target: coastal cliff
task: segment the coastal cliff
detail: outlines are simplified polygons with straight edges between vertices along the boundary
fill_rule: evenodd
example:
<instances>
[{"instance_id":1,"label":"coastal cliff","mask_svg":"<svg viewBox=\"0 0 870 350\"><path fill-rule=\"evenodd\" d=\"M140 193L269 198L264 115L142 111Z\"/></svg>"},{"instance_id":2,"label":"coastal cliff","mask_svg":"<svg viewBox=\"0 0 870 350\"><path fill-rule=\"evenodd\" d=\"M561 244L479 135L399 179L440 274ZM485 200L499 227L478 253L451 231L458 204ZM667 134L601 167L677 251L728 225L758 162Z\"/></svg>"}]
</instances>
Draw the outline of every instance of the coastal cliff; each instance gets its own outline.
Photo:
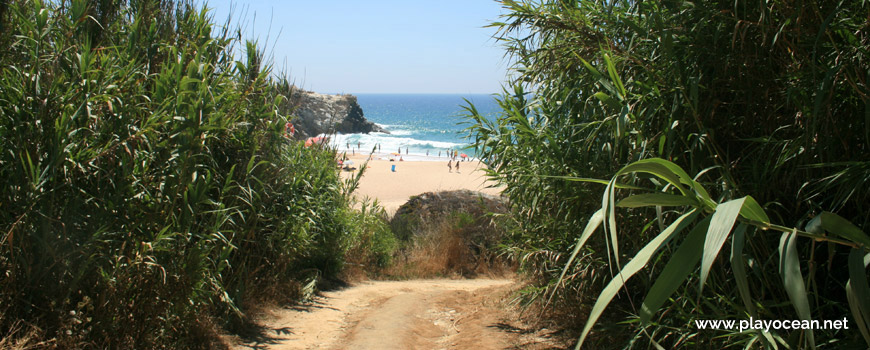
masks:
<instances>
[{"instance_id":1,"label":"coastal cliff","mask_svg":"<svg viewBox=\"0 0 870 350\"><path fill-rule=\"evenodd\" d=\"M339 95L330 95L301 90L297 90L291 98L296 109L293 113L296 117L293 121L301 137L308 137L326 133L356 133L387 132L379 126L365 119L363 111L357 101L357 97L349 94Z\"/></svg>"}]
</instances>

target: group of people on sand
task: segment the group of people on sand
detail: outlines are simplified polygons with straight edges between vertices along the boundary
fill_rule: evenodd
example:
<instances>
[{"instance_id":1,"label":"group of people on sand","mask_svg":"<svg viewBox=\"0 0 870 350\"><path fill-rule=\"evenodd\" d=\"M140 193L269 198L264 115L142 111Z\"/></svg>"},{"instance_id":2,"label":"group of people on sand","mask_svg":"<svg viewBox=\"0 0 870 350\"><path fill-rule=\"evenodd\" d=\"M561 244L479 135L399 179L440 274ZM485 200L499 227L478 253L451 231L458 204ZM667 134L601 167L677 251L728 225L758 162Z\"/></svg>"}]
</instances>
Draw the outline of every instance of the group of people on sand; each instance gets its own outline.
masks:
<instances>
[{"instance_id":1,"label":"group of people on sand","mask_svg":"<svg viewBox=\"0 0 870 350\"><path fill-rule=\"evenodd\" d=\"M448 158L448 172L452 173L455 166L456 173L460 173L460 162L467 159L456 159L459 155L458 150L453 149L449 149L445 151ZM346 142L346 147L353 151L357 150L361 148L361 142L357 142L356 148L351 147L350 142ZM399 156L398 161L404 161L402 154L402 147L398 148L398 152L393 155ZM405 155L409 154L409 148L405 146ZM375 145L379 151L381 146L379 143ZM390 158L389 161L396 161L396 158ZM426 153L427 157L429 155L429 151L427 149ZM439 151L438 156L441 157L441 151Z\"/></svg>"},{"instance_id":2,"label":"group of people on sand","mask_svg":"<svg viewBox=\"0 0 870 350\"><path fill-rule=\"evenodd\" d=\"M449 159L451 160L448 160L448 169L451 174L454 166L453 161L453 160L454 159ZM456 161L455 164L456 172L459 173L460 173L460 161Z\"/></svg>"}]
</instances>

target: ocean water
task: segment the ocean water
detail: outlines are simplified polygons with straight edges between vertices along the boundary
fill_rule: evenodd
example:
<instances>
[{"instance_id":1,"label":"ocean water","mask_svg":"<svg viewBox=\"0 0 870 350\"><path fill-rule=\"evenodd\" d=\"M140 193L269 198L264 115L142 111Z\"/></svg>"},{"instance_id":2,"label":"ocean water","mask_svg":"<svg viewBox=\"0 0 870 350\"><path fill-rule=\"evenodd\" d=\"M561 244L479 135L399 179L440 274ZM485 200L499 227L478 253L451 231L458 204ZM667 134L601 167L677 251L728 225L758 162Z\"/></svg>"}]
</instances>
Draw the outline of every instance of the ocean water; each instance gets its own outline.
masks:
<instances>
[{"instance_id":1,"label":"ocean water","mask_svg":"<svg viewBox=\"0 0 870 350\"><path fill-rule=\"evenodd\" d=\"M367 120L372 121L385 129L390 133L352 134L340 134L333 137L331 143L340 151L369 153L375 145L380 145L379 154L388 154L400 151L405 160L438 160L439 151L444 158L448 149L453 149L473 157L475 153L469 146L471 140L466 139L467 120L460 115L465 113L462 106L466 105L463 98L472 102L481 114L492 116L498 111L498 106L494 99L493 95L481 94L462 95L458 94L355 94Z\"/></svg>"}]
</instances>

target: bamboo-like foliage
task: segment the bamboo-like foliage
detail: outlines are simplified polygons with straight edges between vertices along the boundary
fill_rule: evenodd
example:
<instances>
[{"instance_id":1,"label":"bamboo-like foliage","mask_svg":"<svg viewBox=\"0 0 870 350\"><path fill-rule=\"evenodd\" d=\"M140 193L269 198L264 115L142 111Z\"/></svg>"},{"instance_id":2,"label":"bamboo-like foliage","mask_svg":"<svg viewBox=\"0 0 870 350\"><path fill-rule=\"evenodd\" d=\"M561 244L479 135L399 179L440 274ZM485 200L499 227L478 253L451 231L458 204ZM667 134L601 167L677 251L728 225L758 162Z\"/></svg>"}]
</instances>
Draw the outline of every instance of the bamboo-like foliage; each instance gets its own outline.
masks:
<instances>
[{"instance_id":1,"label":"bamboo-like foliage","mask_svg":"<svg viewBox=\"0 0 870 350\"><path fill-rule=\"evenodd\" d=\"M813 321L813 319L796 244L798 237L806 237L818 242L851 247L848 280L845 287L854 322L853 327L858 329L869 345L870 338L866 337L870 328L866 315L870 312L865 300L870 300L870 287L867 283L865 260L870 262L870 236L846 220L832 213L824 212L807 224L806 231L774 224L764 210L750 195L716 205L702 185L673 163L655 158L631 163L616 174L608 185L602 200L602 208L591 218L566 266L573 264L575 256L599 226L613 235L611 250L617 252L615 208L657 207L687 207L692 208L673 222L638 252L607 285L595 303L579 340L578 349L593 326L620 288L641 269L648 266L651 258L684 230L695 224L673 253L646 295L639 311L641 325L648 325L652 317L700 264L699 293L702 298L705 284L726 240L730 237L732 242L730 263L745 312L756 320L759 316L754 305L766 303L753 297L745 269L746 261L742 249L746 241L777 232L781 233L777 268L790 303L794 308L799 320ZM615 202L616 182L623 174L649 174L666 184L664 191L636 194ZM759 329L750 343L758 342L768 347L777 347L771 332ZM816 347L814 331L804 330L798 347ZM746 236L747 227L755 228L753 235ZM749 260L767 258L750 256Z\"/></svg>"},{"instance_id":2,"label":"bamboo-like foliage","mask_svg":"<svg viewBox=\"0 0 870 350\"><path fill-rule=\"evenodd\" d=\"M681 253L693 259L696 252L650 246L651 242L668 243L673 235L666 222L702 227L698 220L712 220L717 230L691 229L687 237L699 237L698 263L672 267L699 288L690 289L672 280L676 296L662 300L668 311L650 322L631 300L644 297L657 281L651 278L629 280L620 309L642 317L633 321L636 337L652 339L668 347L693 346L804 344L799 331L763 336L693 329L692 319L743 318L755 314L771 319L796 319L807 312L783 306L795 303L793 289L785 289L781 274L795 275L794 263L780 270L777 251L790 252L788 262L797 259L807 293L809 313L818 320L852 314L843 288L851 277L847 270L834 268L856 258L844 244L789 238L784 241L739 222L739 209L749 204L785 227L804 227L815 218L836 216L865 229L870 222L870 172L870 124L867 64L866 2L687 1L502 1L507 15L494 25L516 72L499 100L504 112L494 120L483 117L469 105L470 132L483 159L489 162L492 177L502 182L515 207L519 230L514 235L511 249L527 261L526 266L544 287L538 294L564 306L577 305L578 312L567 316L584 321L591 309L584 306L590 293L568 292L608 288L607 282L625 268L652 270L643 276L673 275L663 263ZM666 201L677 210L629 205L626 211L616 211L616 188L630 195L640 191L680 191L667 178L632 170L617 183L606 180L630 164L650 158L664 158L698 184L687 191L706 191L703 202L653 192L632 201ZM730 241L733 260L743 259L737 247L751 255L747 281L737 278L741 267L717 264ZM606 233L573 253L581 227L601 219ZM857 332L824 332L824 341L864 343ZM736 291L747 289L760 291L746 306ZM696 209L695 218L681 218L687 207ZM609 185L602 203L599 184Z\"/></svg>"},{"instance_id":3,"label":"bamboo-like foliage","mask_svg":"<svg viewBox=\"0 0 870 350\"><path fill-rule=\"evenodd\" d=\"M349 228L356 215L349 208L347 196L334 164L335 152L306 147L282 134L292 111L286 102L293 90L286 78L275 78L255 43L245 41L241 57L233 56L242 34L215 24L209 13L186 2L140 0L127 2L74 0L54 2L28 1L2 2L0 69L0 272L0 338L24 336L21 324L30 324L42 340L58 348L174 348L205 347L216 338L208 331L216 326L238 327L248 305L271 294L288 294L322 275L332 275L340 271L346 251L354 247L361 230Z\"/></svg>"}]
</instances>

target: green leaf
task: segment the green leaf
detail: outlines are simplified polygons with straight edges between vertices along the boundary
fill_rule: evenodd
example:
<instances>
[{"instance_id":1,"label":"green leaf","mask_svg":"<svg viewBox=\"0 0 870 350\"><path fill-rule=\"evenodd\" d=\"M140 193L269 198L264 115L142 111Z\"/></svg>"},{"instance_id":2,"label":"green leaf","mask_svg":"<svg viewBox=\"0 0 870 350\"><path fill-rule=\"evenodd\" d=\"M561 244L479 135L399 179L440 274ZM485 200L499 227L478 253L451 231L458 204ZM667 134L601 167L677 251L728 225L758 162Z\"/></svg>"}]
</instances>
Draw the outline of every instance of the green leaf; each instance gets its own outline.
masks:
<instances>
[{"instance_id":1,"label":"green leaf","mask_svg":"<svg viewBox=\"0 0 870 350\"><path fill-rule=\"evenodd\" d=\"M704 246L701 268L699 293L703 295L703 288L709 275L709 271L731 231L747 197L732 200L717 206L708 229Z\"/></svg>"},{"instance_id":2,"label":"green leaf","mask_svg":"<svg viewBox=\"0 0 870 350\"><path fill-rule=\"evenodd\" d=\"M619 94L620 99L625 98L626 94L626 90L622 81L610 56L606 54L603 57L606 63L607 70L611 81L613 82Z\"/></svg>"},{"instance_id":3,"label":"green leaf","mask_svg":"<svg viewBox=\"0 0 870 350\"><path fill-rule=\"evenodd\" d=\"M606 180L590 178L583 178L567 176L558 176L544 175L540 175L536 177L543 178L547 178L560 179L568 181L579 182L585 182L606 185L610 185L610 180ZM651 189L633 185L619 183L615 183L614 186L615 188L624 189L628 189L645 190L650 191Z\"/></svg>"},{"instance_id":4,"label":"green leaf","mask_svg":"<svg viewBox=\"0 0 870 350\"><path fill-rule=\"evenodd\" d=\"M640 320L642 324L647 324L653 315L673 293L677 290L693 271L701 258L705 234L713 216L708 216L692 229L680 246L673 254L646 296L641 306L640 313Z\"/></svg>"},{"instance_id":5,"label":"green leaf","mask_svg":"<svg viewBox=\"0 0 870 350\"><path fill-rule=\"evenodd\" d=\"M575 53L574 55L579 59L580 59L583 64L592 75L598 80L604 80L604 75L595 68L587 61Z\"/></svg>"},{"instance_id":6,"label":"green leaf","mask_svg":"<svg viewBox=\"0 0 870 350\"><path fill-rule=\"evenodd\" d=\"M667 181L676 188L684 195L690 194L682 184L680 176L664 164L665 161L660 159L647 159L632 163L626 166L619 171L614 178L620 175L632 172L639 172L648 173L659 177Z\"/></svg>"},{"instance_id":7,"label":"green leaf","mask_svg":"<svg viewBox=\"0 0 870 350\"><path fill-rule=\"evenodd\" d=\"M862 249L853 248L850 253L848 262L850 278L846 285L847 299L854 319L858 327L868 346L870 346L870 286L868 283L866 268L870 260L870 254L864 255Z\"/></svg>"},{"instance_id":8,"label":"green leaf","mask_svg":"<svg viewBox=\"0 0 870 350\"><path fill-rule=\"evenodd\" d=\"M597 98L611 108L616 109L620 109L622 108L622 104L617 100L613 98L609 95L603 92L599 92L592 95Z\"/></svg>"},{"instance_id":9,"label":"green leaf","mask_svg":"<svg viewBox=\"0 0 870 350\"><path fill-rule=\"evenodd\" d=\"M613 255L615 258L617 268L619 265L619 258L618 241L615 210L615 190L614 185L616 181L616 177L611 179L610 183L606 188L602 200L602 208L604 215L607 220L607 223L604 227L605 235L609 234L611 247Z\"/></svg>"},{"instance_id":10,"label":"green leaf","mask_svg":"<svg viewBox=\"0 0 870 350\"><path fill-rule=\"evenodd\" d=\"M617 88L600 72L596 69L587 61L575 53L576 57L581 60L581 61L587 69L598 81L606 90L616 95L621 96Z\"/></svg>"},{"instance_id":11,"label":"green leaf","mask_svg":"<svg viewBox=\"0 0 870 350\"><path fill-rule=\"evenodd\" d=\"M560 276L556 283L556 286L560 284L581 249L592 234L599 227L603 221L604 217L603 209L598 209L590 218L579 238L571 255L566 263ZM555 289L549 298L548 305L555 293Z\"/></svg>"},{"instance_id":12,"label":"green leaf","mask_svg":"<svg viewBox=\"0 0 870 350\"><path fill-rule=\"evenodd\" d=\"M745 196L746 200L743 206L740 211L741 216L747 219L765 223L770 223L770 219L764 210L753 197L749 196Z\"/></svg>"},{"instance_id":13,"label":"green leaf","mask_svg":"<svg viewBox=\"0 0 870 350\"><path fill-rule=\"evenodd\" d=\"M648 194L641 194L628 197L620 201L617 205L617 207L630 208L654 206L697 206L698 202L693 198L680 195L676 195L664 193L652 193Z\"/></svg>"},{"instance_id":14,"label":"green leaf","mask_svg":"<svg viewBox=\"0 0 870 350\"><path fill-rule=\"evenodd\" d=\"M732 237L732 244L730 261L737 285L739 293L746 309L751 317L757 318L749 287L748 280L745 268L745 261L743 257L743 249L745 241L745 233L747 225L740 223L734 231Z\"/></svg>"},{"instance_id":15,"label":"green leaf","mask_svg":"<svg viewBox=\"0 0 870 350\"><path fill-rule=\"evenodd\" d=\"M863 245L870 248L870 238L859 228L847 220L833 213L827 212L823 212L817 216L806 225L806 230L815 233L821 233L822 229L836 235L840 236L849 240Z\"/></svg>"},{"instance_id":16,"label":"green leaf","mask_svg":"<svg viewBox=\"0 0 870 350\"><path fill-rule=\"evenodd\" d=\"M680 167L672 162L659 158L651 158L638 161L630 164L619 171L616 176L630 172L643 172L655 175L667 181L678 189L685 196L691 195L682 185L688 185L700 199L705 206L711 209L715 208L716 203L712 201L711 197L707 191Z\"/></svg>"},{"instance_id":17,"label":"green leaf","mask_svg":"<svg viewBox=\"0 0 870 350\"><path fill-rule=\"evenodd\" d=\"M616 277L611 280L598 297L585 326L578 341L577 348L581 346L592 327L615 296L624 285L628 279L635 275L638 271L647 266L652 257L677 234L694 221L698 213L696 210L692 210L677 219L660 234L652 240L637 253L625 266Z\"/></svg>"},{"instance_id":18,"label":"green leaf","mask_svg":"<svg viewBox=\"0 0 870 350\"><path fill-rule=\"evenodd\" d=\"M779 260L779 270L783 279L783 283L790 300L796 311L799 318L803 320L811 320L811 314L805 284L800 269L798 253L796 249L797 231L796 229L789 233L784 233L781 237L779 248L780 259ZM812 330L807 330L807 338L810 343L811 348L815 348L814 336Z\"/></svg>"}]
</instances>

